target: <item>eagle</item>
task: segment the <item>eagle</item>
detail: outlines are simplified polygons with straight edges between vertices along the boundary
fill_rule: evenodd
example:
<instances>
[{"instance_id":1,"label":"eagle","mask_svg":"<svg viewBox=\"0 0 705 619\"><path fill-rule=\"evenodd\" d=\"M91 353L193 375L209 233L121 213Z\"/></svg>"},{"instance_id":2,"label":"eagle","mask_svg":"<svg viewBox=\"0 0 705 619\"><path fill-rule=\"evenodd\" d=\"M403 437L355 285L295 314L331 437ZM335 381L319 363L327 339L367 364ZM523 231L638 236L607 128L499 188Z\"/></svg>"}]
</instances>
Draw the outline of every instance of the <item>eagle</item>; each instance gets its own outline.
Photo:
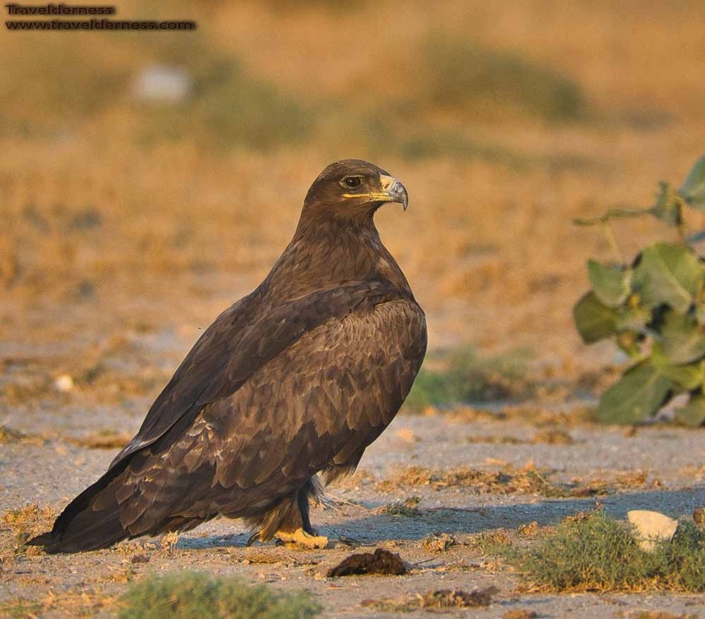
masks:
<instances>
[{"instance_id":1,"label":"eagle","mask_svg":"<svg viewBox=\"0 0 705 619\"><path fill-rule=\"evenodd\" d=\"M125 539L191 529L218 516L244 519L254 532L250 541L277 540L307 548L324 548L328 541L310 525L309 502L319 500L324 484L355 470L366 448L376 440L397 414L412 386L427 350L426 318L398 264L381 241L372 216L385 203L408 205L408 192L400 182L372 163L351 159L332 163L318 176L307 193L293 238L262 283L252 292L229 307L202 334L151 407L140 428L97 481L71 501L56 520L52 530L29 541L51 553L69 553L101 549Z\"/></svg>"}]
</instances>

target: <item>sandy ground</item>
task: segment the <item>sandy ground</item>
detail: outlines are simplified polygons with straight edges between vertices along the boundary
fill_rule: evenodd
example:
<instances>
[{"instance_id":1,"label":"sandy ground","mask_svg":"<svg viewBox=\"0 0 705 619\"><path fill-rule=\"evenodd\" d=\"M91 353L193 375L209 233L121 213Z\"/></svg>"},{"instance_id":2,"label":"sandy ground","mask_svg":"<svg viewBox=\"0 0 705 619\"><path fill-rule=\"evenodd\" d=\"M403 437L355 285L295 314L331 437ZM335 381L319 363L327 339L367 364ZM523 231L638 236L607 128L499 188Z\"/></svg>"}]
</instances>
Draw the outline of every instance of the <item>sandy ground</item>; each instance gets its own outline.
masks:
<instances>
[{"instance_id":1,"label":"sandy ground","mask_svg":"<svg viewBox=\"0 0 705 619\"><path fill-rule=\"evenodd\" d=\"M324 573L352 551L341 542L326 550L296 551L271 545L244 547L249 533L237 522L218 520L182 536L175 545L158 540L123 543L113 549L75 556L51 556L16 552L13 532L6 526L1 531L0 603L24 602L13 610L19 616L111 616L116 612L115 599L130 582L148 573L192 569L223 575L239 575L251 582L267 582L278 588L313 590L331 617L391 617L366 601L409 596L437 589L457 588L468 591L493 585L500 589L490 608L448 612L452 616L501 617L513 608L537 612L542 617L592 617L647 610L697 614L705 611L702 596L654 594L553 595L523 592L519 576L493 558L484 555L474 542L480 534L504 529L514 536L518 527L536 521L540 526L557 524L563 517L603 505L611 515L622 518L629 509L654 509L675 517L686 517L705 502L705 463L700 432L663 425L640 428L634 432L587 423L580 414L591 402L567 396L556 402L526 402L508 407L496 402L491 409L511 412L504 419L469 408L452 411L427 411L425 415L402 414L367 452L355 476L328 490L333 501L315 509L312 516L321 533L333 540L351 538L362 544L359 550L390 549L412 566L411 575L326 579ZM148 383L144 394L124 384L125 375L145 376L161 363L165 374L187 347L190 335L178 336L172 330L130 336L119 352L107 356L106 383L123 392L76 387L66 394L36 377L51 376L91 356L91 326L82 335L61 345L61 338L39 344L5 341L2 352L6 361L5 383L17 384L19 374L37 379L24 385L32 397L15 390L15 405L6 407L5 425L26 434L24 439L11 439L0 445L0 512L31 504L58 509L101 474L118 448L96 449L96 437L119 437L136 430L158 384ZM454 484L440 485L403 477L409 466L441 472L465 466L482 471L536 469L553 485L568 488L604 484L606 494L555 499L530 490ZM410 517L384 513L384 506L418 496L418 513ZM459 544L441 552L424 545L424 540L436 533L450 533ZM418 617L436 615L416 611Z\"/></svg>"}]
</instances>

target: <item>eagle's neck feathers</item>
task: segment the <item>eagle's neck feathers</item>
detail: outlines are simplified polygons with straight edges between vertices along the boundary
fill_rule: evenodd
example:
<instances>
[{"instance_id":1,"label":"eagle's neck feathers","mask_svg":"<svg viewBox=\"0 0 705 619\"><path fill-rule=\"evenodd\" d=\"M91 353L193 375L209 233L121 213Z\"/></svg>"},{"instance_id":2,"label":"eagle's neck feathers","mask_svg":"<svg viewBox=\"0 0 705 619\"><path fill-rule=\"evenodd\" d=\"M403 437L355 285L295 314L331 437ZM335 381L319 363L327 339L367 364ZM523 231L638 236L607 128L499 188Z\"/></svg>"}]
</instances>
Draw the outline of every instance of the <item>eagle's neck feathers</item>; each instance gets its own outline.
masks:
<instances>
[{"instance_id":1,"label":"eagle's neck feathers","mask_svg":"<svg viewBox=\"0 0 705 619\"><path fill-rule=\"evenodd\" d=\"M366 222L353 222L327 218L306 226L299 226L293 239L274 266L263 284L270 293L274 293L279 298L295 298L311 292L355 281L387 281L405 294L411 294L408 282L393 257L384 246L371 218Z\"/></svg>"}]
</instances>

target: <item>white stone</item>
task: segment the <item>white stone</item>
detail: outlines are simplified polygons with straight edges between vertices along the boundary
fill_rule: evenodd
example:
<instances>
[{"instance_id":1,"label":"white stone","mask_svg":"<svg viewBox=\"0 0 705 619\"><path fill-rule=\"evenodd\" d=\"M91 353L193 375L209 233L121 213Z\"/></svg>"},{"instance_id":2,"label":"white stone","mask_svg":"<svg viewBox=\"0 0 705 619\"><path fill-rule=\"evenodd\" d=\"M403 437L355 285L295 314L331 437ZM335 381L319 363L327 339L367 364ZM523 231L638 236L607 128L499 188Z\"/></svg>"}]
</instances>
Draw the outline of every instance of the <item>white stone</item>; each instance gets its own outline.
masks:
<instances>
[{"instance_id":1,"label":"white stone","mask_svg":"<svg viewBox=\"0 0 705 619\"><path fill-rule=\"evenodd\" d=\"M654 550L658 542L665 541L670 541L676 532L678 525L678 521L658 512L646 510L632 510L627 513L628 520L635 528L638 534L640 547L645 551L650 552Z\"/></svg>"},{"instance_id":2,"label":"white stone","mask_svg":"<svg viewBox=\"0 0 705 619\"><path fill-rule=\"evenodd\" d=\"M187 71L179 67L155 64L144 68L138 75L133 85L133 95L142 100L176 103L188 96L192 87L192 79Z\"/></svg>"},{"instance_id":3,"label":"white stone","mask_svg":"<svg viewBox=\"0 0 705 619\"><path fill-rule=\"evenodd\" d=\"M67 374L63 374L55 379L54 386L58 391L63 392L68 392L73 391L75 385L72 377Z\"/></svg>"}]
</instances>

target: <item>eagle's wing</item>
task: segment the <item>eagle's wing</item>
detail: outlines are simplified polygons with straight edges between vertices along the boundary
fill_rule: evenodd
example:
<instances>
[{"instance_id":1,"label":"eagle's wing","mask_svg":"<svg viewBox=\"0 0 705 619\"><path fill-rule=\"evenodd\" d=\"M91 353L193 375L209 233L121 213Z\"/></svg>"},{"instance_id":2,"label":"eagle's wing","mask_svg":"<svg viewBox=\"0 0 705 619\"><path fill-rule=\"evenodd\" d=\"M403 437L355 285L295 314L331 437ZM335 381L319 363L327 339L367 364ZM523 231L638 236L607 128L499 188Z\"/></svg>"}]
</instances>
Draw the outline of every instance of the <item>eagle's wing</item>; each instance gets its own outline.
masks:
<instances>
[{"instance_id":1,"label":"eagle's wing","mask_svg":"<svg viewBox=\"0 0 705 619\"><path fill-rule=\"evenodd\" d=\"M310 294L269 309L253 302L262 314L238 304L222 314L202 336L151 409L138 434L118 456L105 475L71 502L56 521L51 537L60 551L75 539L98 548L120 538L125 528L131 536L158 530L165 519L210 517L216 513L247 515L283 497L324 467L354 467L365 449L393 418L409 391L425 353L426 334L424 314L412 297L385 282L356 282ZM249 322L239 319L239 310L250 314Z\"/></svg>"},{"instance_id":2,"label":"eagle's wing","mask_svg":"<svg viewBox=\"0 0 705 619\"><path fill-rule=\"evenodd\" d=\"M177 424L182 429L186 429L205 405L233 394L259 369L295 342L304 334L331 318L340 318L351 312L369 309L380 303L396 298L399 293L384 282L354 282L331 289L318 291L271 308L255 291L221 314L199 339L151 407L137 434L111 463L111 469L132 454L156 441Z\"/></svg>"},{"instance_id":3,"label":"eagle's wing","mask_svg":"<svg viewBox=\"0 0 705 619\"><path fill-rule=\"evenodd\" d=\"M218 512L233 516L250 516L265 510L298 488L320 469L355 467L367 445L374 441L394 417L410 389L426 350L425 316L416 303L407 299L397 299L329 319L310 331L254 372L236 392L207 404L187 430L164 450L145 449L129 464L116 489L122 525L133 535L155 530L161 522L171 519L204 519Z\"/></svg>"}]
</instances>

